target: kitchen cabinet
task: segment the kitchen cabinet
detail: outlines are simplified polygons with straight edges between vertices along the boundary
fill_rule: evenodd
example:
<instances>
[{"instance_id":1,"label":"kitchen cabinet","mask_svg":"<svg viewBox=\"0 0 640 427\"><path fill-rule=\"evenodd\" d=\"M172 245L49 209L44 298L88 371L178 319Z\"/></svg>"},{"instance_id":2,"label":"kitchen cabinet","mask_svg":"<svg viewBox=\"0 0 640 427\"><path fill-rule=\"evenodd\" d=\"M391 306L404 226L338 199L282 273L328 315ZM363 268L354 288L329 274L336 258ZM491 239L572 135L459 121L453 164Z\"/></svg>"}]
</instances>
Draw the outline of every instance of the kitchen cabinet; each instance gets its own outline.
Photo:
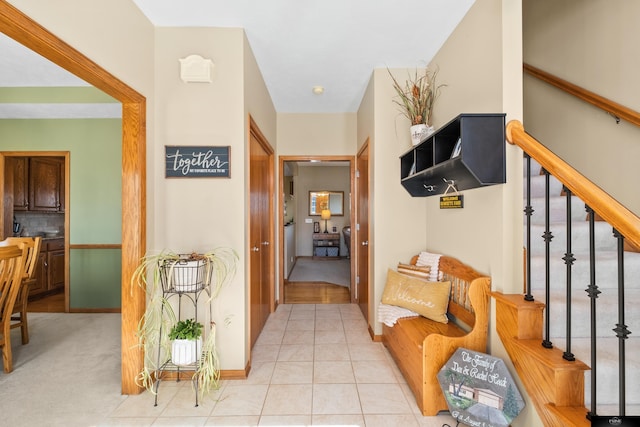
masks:
<instances>
[{"instance_id":1,"label":"kitchen cabinet","mask_svg":"<svg viewBox=\"0 0 640 427\"><path fill-rule=\"evenodd\" d=\"M42 243L40 253L38 257L35 273L35 283L32 284L29 291L30 298L36 296L54 293L64 289L64 272L65 264L64 239L45 239Z\"/></svg>"},{"instance_id":2,"label":"kitchen cabinet","mask_svg":"<svg viewBox=\"0 0 640 427\"><path fill-rule=\"evenodd\" d=\"M29 157L10 157L13 167L13 172L14 178L13 185L13 189L14 211L28 211L29 199L28 186L29 180L28 175L29 167L28 163Z\"/></svg>"},{"instance_id":3,"label":"kitchen cabinet","mask_svg":"<svg viewBox=\"0 0 640 427\"><path fill-rule=\"evenodd\" d=\"M29 161L29 210L34 211L43 211L64 212L64 163L61 158L47 157L31 157Z\"/></svg>"},{"instance_id":4,"label":"kitchen cabinet","mask_svg":"<svg viewBox=\"0 0 640 427\"><path fill-rule=\"evenodd\" d=\"M14 211L64 212L65 208L64 189L64 158L58 157L35 156L33 157L13 157L14 167Z\"/></svg>"}]
</instances>

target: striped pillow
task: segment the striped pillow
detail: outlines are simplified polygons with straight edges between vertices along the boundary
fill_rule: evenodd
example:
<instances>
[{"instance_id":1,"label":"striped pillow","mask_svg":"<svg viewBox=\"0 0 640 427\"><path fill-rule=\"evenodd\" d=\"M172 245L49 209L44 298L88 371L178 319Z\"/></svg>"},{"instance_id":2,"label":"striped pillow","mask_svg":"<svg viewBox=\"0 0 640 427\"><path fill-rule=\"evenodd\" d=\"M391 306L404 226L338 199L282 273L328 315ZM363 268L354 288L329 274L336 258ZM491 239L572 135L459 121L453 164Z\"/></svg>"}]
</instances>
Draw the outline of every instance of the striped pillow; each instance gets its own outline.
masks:
<instances>
[{"instance_id":1,"label":"striped pillow","mask_svg":"<svg viewBox=\"0 0 640 427\"><path fill-rule=\"evenodd\" d=\"M431 270L431 266L420 266L408 264L399 263L397 267L397 272L407 275L427 280L430 278Z\"/></svg>"}]
</instances>

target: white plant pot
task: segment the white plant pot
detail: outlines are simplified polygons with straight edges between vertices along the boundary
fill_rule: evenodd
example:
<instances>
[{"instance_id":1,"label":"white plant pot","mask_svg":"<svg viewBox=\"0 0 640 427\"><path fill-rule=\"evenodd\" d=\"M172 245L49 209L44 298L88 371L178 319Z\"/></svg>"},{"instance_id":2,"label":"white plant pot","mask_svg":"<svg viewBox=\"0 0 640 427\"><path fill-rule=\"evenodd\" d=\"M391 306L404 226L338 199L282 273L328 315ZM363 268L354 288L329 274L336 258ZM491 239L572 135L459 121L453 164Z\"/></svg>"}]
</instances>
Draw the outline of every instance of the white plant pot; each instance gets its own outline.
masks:
<instances>
[{"instance_id":1,"label":"white plant pot","mask_svg":"<svg viewBox=\"0 0 640 427\"><path fill-rule=\"evenodd\" d=\"M418 144L430 135L436 131L432 126L428 126L425 124L417 124L419 125L414 125L410 127L410 131L412 143L414 146Z\"/></svg>"},{"instance_id":2,"label":"white plant pot","mask_svg":"<svg viewBox=\"0 0 640 427\"><path fill-rule=\"evenodd\" d=\"M194 260L192 261L180 261L173 266L172 282L174 287L177 292L193 292L202 288L203 284L205 264L202 260Z\"/></svg>"},{"instance_id":3,"label":"white plant pot","mask_svg":"<svg viewBox=\"0 0 640 427\"><path fill-rule=\"evenodd\" d=\"M171 362L176 365L183 366L195 364L201 351L202 345L202 338L198 338L197 340L191 340L177 339L172 341L171 356Z\"/></svg>"}]
</instances>

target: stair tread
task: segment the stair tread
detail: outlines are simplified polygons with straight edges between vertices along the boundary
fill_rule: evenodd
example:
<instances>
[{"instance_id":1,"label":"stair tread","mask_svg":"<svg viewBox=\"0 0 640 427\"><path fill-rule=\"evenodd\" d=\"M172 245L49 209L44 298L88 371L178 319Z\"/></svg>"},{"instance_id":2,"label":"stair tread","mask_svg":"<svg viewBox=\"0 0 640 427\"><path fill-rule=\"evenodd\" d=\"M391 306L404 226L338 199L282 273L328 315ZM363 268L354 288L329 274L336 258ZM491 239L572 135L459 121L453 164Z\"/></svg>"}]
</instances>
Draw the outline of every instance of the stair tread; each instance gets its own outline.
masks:
<instances>
[{"instance_id":1,"label":"stair tread","mask_svg":"<svg viewBox=\"0 0 640 427\"><path fill-rule=\"evenodd\" d=\"M563 359L563 351L555 347L549 349L542 346L540 339L528 339L526 340L514 339L515 343L527 351L532 355L542 364L554 370L574 370L585 371L591 368L580 360L570 361Z\"/></svg>"},{"instance_id":2,"label":"stair tread","mask_svg":"<svg viewBox=\"0 0 640 427\"><path fill-rule=\"evenodd\" d=\"M559 418L563 420L566 426L582 426L586 427L591 425L591 421L587 419L587 415L588 411L585 407L579 406L566 406L562 407L549 403L545 405L547 409L556 414Z\"/></svg>"}]
</instances>

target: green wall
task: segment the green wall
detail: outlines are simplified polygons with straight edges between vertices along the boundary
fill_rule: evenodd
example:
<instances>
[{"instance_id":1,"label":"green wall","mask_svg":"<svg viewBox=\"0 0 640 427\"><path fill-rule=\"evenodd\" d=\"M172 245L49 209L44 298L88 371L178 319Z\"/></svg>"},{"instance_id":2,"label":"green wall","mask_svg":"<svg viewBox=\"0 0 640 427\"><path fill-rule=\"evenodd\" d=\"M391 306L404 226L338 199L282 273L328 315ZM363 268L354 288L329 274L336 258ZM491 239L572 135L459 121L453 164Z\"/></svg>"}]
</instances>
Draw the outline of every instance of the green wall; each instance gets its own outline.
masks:
<instances>
[{"instance_id":1,"label":"green wall","mask_svg":"<svg viewBox=\"0 0 640 427\"><path fill-rule=\"evenodd\" d=\"M0 119L0 151L70 151L70 196L66 203L70 213L70 244L121 244L121 153L122 128L120 119ZM118 308L120 304L120 266L111 252L104 260L104 265L100 268L100 260L93 255L86 254L87 250L72 250L70 256L70 286L71 308ZM90 260L95 269L95 274L79 265ZM95 276L95 283L90 278Z\"/></svg>"}]
</instances>

